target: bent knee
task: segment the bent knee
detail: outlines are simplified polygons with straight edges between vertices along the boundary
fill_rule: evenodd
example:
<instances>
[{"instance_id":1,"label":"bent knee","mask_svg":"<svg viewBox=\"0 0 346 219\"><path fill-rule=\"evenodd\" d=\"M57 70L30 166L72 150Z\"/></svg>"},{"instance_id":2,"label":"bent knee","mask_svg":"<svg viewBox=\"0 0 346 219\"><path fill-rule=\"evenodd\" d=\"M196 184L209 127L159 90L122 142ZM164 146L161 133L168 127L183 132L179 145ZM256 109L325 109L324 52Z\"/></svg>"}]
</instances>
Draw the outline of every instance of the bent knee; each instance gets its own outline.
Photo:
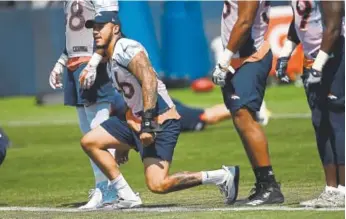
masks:
<instances>
[{"instance_id":1,"label":"bent knee","mask_svg":"<svg viewBox=\"0 0 346 219\"><path fill-rule=\"evenodd\" d=\"M83 136L80 141L81 146L84 151L90 151L93 147L95 144L95 142L92 137L88 134L87 134Z\"/></svg>"},{"instance_id":2,"label":"bent knee","mask_svg":"<svg viewBox=\"0 0 346 219\"><path fill-rule=\"evenodd\" d=\"M169 186L167 180L163 179L159 180L158 179L150 180L152 179L147 179L147 186L150 191L157 194L164 194L169 193Z\"/></svg>"},{"instance_id":3,"label":"bent knee","mask_svg":"<svg viewBox=\"0 0 346 219\"><path fill-rule=\"evenodd\" d=\"M165 187L163 183L158 183L156 184L151 183L147 184L148 189L152 192L158 194L164 194L168 193L168 191Z\"/></svg>"}]
</instances>

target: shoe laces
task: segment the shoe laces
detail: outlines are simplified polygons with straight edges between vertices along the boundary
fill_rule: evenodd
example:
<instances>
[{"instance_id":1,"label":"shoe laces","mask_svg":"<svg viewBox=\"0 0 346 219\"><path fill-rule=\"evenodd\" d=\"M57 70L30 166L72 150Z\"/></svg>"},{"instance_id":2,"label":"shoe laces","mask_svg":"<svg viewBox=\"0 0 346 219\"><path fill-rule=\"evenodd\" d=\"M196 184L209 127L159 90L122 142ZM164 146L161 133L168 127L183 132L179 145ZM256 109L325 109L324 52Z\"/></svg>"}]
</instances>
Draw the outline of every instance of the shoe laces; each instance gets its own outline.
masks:
<instances>
[{"instance_id":1,"label":"shoe laces","mask_svg":"<svg viewBox=\"0 0 346 219\"><path fill-rule=\"evenodd\" d=\"M254 185L255 187L251 189L249 197L249 201L250 200L263 193L269 190L267 189L272 186L273 187L278 187L280 190L280 183L274 184L269 183L265 182L256 182Z\"/></svg>"},{"instance_id":2,"label":"shoe laces","mask_svg":"<svg viewBox=\"0 0 346 219\"><path fill-rule=\"evenodd\" d=\"M263 192L264 185L263 184L263 183L256 182L254 185L254 188L251 189L250 194L248 199L251 200L257 196L261 193Z\"/></svg>"}]
</instances>

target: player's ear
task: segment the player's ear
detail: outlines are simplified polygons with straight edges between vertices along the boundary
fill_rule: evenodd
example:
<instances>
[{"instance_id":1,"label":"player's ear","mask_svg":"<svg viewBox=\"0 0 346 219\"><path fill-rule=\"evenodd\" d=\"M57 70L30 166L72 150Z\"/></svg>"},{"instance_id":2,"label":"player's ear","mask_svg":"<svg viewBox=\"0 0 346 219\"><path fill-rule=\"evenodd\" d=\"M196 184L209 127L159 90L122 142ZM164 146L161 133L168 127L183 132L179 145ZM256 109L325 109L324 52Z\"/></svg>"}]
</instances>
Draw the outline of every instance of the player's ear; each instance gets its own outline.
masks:
<instances>
[{"instance_id":1,"label":"player's ear","mask_svg":"<svg viewBox=\"0 0 346 219\"><path fill-rule=\"evenodd\" d=\"M113 34L116 35L120 32L120 26L118 25L114 25L113 30Z\"/></svg>"}]
</instances>

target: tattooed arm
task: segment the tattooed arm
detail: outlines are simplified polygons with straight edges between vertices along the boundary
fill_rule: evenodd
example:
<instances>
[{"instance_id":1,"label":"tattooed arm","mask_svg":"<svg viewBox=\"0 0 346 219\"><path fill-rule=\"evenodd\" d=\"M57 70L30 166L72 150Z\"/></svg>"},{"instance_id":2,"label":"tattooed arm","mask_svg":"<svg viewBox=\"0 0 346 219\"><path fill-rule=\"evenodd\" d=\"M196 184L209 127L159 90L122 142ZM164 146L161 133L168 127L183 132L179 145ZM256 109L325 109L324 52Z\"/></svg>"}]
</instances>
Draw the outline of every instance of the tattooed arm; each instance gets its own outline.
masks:
<instances>
[{"instance_id":1,"label":"tattooed arm","mask_svg":"<svg viewBox=\"0 0 346 219\"><path fill-rule=\"evenodd\" d=\"M156 136L156 132L160 131L160 126L156 123L155 118L157 115L156 109L157 97L157 76L146 55L143 51L142 51L135 55L135 56L128 65L128 69L133 73L140 83L142 87L143 103L143 110L141 126L141 130L140 139L143 145L147 146L152 145Z\"/></svg>"},{"instance_id":2,"label":"tattooed arm","mask_svg":"<svg viewBox=\"0 0 346 219\"><path fill-rule=\"evenodd\" d=\"M157 77L155 72L148 58L144 52L142 51L137 54L131 61L128 66L128 68L135 76L141 84L142 88L143 102L144 112L151 109L154 109L156 105L157 99Z\"/></svg>"}]
</instances>

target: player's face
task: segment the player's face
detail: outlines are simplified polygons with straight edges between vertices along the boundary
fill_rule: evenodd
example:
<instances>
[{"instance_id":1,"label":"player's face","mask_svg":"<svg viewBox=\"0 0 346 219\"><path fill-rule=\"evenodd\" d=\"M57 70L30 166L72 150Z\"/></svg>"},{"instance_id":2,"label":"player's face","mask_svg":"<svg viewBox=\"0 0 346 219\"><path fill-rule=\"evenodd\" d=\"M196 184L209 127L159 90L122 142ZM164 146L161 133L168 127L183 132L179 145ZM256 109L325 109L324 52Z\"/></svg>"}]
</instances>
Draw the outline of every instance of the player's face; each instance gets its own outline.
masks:
<instances>
[{"instance_id":1,"label":"player's face","mask_svg":"<svg viewBox=\"0 0 346 219\"><path fill-rule=\"evenodd\" d=\"M95 41L97 47L104 47L108 46L109 42L111 41L113 34L113 30L114 24L110 23L105 23L107 24L94 24L93 29L93 34Z\"/></svg>"}]
</instances>

